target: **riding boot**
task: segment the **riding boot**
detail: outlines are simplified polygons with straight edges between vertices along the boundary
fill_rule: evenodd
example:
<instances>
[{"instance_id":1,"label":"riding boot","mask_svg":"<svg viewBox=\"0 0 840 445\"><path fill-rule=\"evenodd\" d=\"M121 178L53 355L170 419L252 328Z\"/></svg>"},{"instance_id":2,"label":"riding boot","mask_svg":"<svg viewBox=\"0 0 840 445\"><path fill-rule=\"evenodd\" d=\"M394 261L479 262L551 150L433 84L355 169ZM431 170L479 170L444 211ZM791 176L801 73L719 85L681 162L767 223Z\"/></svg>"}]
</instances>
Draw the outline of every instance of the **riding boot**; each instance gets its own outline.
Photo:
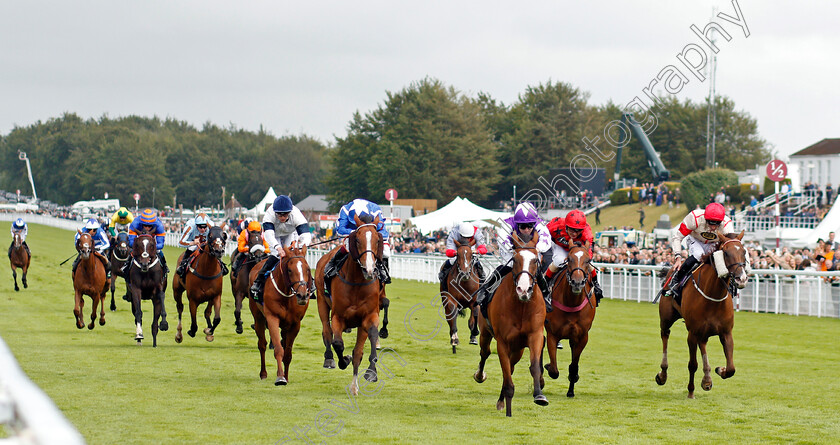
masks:
<instances>
[{"instance_id":1,"label":"riding boot","mask_svg":"<svg viewBox=\"0 0 840 445\"><path fill-rule=\"evenodd\" d=\"M167 265L166 259L164 255L163 250L162 249L157 251L157 255L163 268L164 274L165 275L169 273L170 271Z\"/></svg>"},{"instance_id":2,"label":"riding boot","mask_svg":"<svg viewBox=\"0 0 840 445\"><path fill-rule=\"evenodd\" d=\"M175 272L178 275L183 279L185 278L188 264L192 255L193 251L187 250L183 255L183 256L179 262Z\"/></svg>"},{"instance_id":3,"label":"riding boot","mask_svg":"<svg viewBox=\"0 0 840 445\"><path fill-rule=\"evenodd\" d=\"M484 301L489 300L491 289L493 289L498 282L508 273L513 270L510 266L504 265L500 265L490 275L481 286L477 292L476 301L477 304L482 305Z\"/></svg>"},{"instance_id":4,"label":"riding boot","mask_svg":"<svg viewBox=\"0 0 840 445\"><path fill-rule=\"evenodd\" d=\"M221 271L223 276L228 274L229 272L229 270L226 264L221 260L219 260L220 268L221 266Z\"/></svg>"},{"instance_id":5,"label":"riding boot","mask_svg":"<svg viewBox=\"0 0 840 445\"><path fill-rule=\"evenodd\" d=\"M441 284L443 293L448 291L447 284L447 279L449 272L454 265L448 260L446 260L441 267L439 274L439 280Z\"/></svg>"},{"instance_id":6,"label":"riding boot","mask_svg":"<svg viewBox=\"0 0 840 445\"><path fill-rule=\"evenodd\" d=\"M27 243L24 240L23 245L24 247L27 252L28 255L31 259L31 252L29 247Z\"/></svg>"},{"instance_id":7,"label":"riding boot","mask_svg":"<svg viewBox=\"0 0 840 445\"><path fill-rule=\"evenodd\" d=\"M105 267L106 273L106 278L109 279L111 278L111 265L109 259L104 254L100 254L100 259L103 263Z\"/></svg>"},{"instance_id":8,"label":"riding boot","mask_svg":"<svg viewBox=\"0 0 840 445\"><path fill-rule=\"evenodd\" d=\"M246 253L242 252L239 252L231 265L231 275L234 280L237 279L238 271L245 259Z\"/></svg>"},{"instance_id":9,"label":"riding boot","mask_svg":"<svg viewBox=\"0 0 840 445\"><path fill-rule=\"evenodd\" d=\"M603 297L603 291L598 281L598 277L597 273L593 273L592 276L592 281L594 288L594 294L596 298L596 307L598 306L600 301Z\"/></svg>"},{"instance_id":10,"label":"riding boot","mask_svg":"<svg viewBox=\"0 0 840 445\"><path fill-rule=\"evenodd\" d=\"M552 312L552 301L546 278L543 273L536 273L536 282L540 289L546 304L546 312Z\"/></svg>"},{"instance_id":11,"label":"riding boot","mask_svg":"<svg viewBox=\"0 0 840 445\"><path fill-rule=\"evenodd\" d=\"M689 255L675 275L676 276L672 277L669 289L665 293L666 296L674 297L677 293L677 289L680 284L685 277L693 268L698 262L698 261L693 255Z\"/></svg>"},{"instance_id":12,"label":"riding boot","mask_svg":"<svg viewBox=\"0 0 840 445\"><path fill-rule=\"evenodd\" d=\"M81 259L80 255L77 255L72 265L72 275L75 276L75 272L79 263L81 260Z\"/></svg>"},{"instance_id":13,"label":"riding boot","mask_svg":"<svg viewBox=\"0 0 840 445\"><path fill-rule=\"evenodd\" d=\"M483 266L480 261L476 261L475 266L475 267L479 281L479 286L483 285L486 280L486 277L485 272Z\"/></svg>"},{"instance_id":14,"label":"riding boot","mask_svg":"<svg viewBox=\"0 0 840 445\"><path fill-rule=\"evenodd\" d=\"M250 289L254 301L261 304L262 302L263 286L267 277L266 275L273 269L280 260L277 256L272 255L269 256L256 276L253 284Z\"/></svg>"},{"instance_id":15,"label":"riding boot","mask_svg":"<svg viewBox=\"0 0 840 445\"><path fill-rule=\"evenodd\" d=\"M384 258L380 261L379 268L379 277L381 284L385 285L386 284L390 284L391 280L389 270L389 258Z\"/></svg>"},{"instance_id":16,"label":"riding boot","mask_svg":"<svg viewBox=\"0 0 840 445\"><path fill-rule=\"evenodd\" d=\"M330 285L333 278L338 275L339 269L348 255L347 251L341 248L336 253L330 261L326 264L324 271L324 280L326 295L330 296Z\"/></svg>"}]
</instances>

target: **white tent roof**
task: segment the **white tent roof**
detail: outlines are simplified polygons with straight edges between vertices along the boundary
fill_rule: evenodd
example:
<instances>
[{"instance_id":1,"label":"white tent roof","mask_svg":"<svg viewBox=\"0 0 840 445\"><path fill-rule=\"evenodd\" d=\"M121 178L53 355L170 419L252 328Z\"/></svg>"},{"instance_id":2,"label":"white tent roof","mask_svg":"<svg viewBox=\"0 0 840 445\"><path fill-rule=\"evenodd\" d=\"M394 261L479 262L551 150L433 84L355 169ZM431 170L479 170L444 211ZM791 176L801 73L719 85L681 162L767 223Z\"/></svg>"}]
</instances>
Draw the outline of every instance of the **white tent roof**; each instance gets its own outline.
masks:
<instances>
[{"instance_id":1,"label":"white tent roof","mask_svg":"<svg viewBox=\"0 0 840 445\"><path fill-rule=\"evenodd\" d=\"M246 212L249 216L256 218L260 218L266 213L266 209L273 204L274 201L277 197L277 195L271 186L264 197L255 207L251 209Z\"/></svg>"},{"instance_id":2,"label":"white tent roof","mask_svg":"<svg viewBox=\"0 0 840 445\"><path fill-rule=\"evenodd\" d=\"M456 197L454 200L445 206L433 212L413 218L410 220L413 225L419 229L421 233L427 233L445 228L450 228L454 225L463 221L469 222L473 222L480 227L484 227L493 225L484 221L493 221L502 220L512 215L506 213L493 211L479 206L464 198Z\"/></svg>"}]
</instances>

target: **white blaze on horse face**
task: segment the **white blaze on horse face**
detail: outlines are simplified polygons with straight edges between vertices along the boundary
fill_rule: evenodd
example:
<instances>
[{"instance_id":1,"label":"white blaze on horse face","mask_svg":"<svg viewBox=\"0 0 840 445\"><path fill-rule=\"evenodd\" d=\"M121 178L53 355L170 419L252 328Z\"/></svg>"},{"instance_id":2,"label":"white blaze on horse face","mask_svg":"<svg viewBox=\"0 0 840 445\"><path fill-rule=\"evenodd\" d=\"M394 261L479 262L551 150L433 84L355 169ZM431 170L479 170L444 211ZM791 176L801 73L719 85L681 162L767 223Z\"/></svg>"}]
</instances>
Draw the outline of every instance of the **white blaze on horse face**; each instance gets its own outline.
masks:
<instances>
[{"instance_id":1,"label":"white blaze on horse face","mask_svg":"<svg viewBox=\"0 0 840 445\"><path fill-rule=\"evenodd\" d=\"M463 267L462 269L466 271L468 268L467 256L466 253L463 257L462 262L463 260Z\"/></svg>"},{"instance_id":2,"label":"white blaze on horse face","mask_svg":"<svg viewBox=\"0 0 840 445\"><path fill-rule=\"evenodd\" d=\"M367 252L365 258L365 269L369 274L373 274L374 270L374 265L371 243L372 234L369 230L365 233L366 243L366 250Z\"/></svg>"},{"instance_id":3,"label":"white blaze on horse face","mask_svg":"<svg viewBox=\"0 0 840 445\"><path fill-rule=\"evenodd\" d=\"M519 274L516 290L520 296L524 295L531 286L531 276L527 274ZM521 250L519 253L523 260L523 271L529 271L532 262L536 259L536 255L532 252L528 250Z\"/></svg>"},{"instance_id":4,"label":"white blaze on horse face","mask_svg":"<svg viewBox=\"0 0 840 445\"><path fill-rule=\"evenodd\" d=\"M143 241L143 245L144 251L141 255L142 258L147 258L150 256L147 250L148 248L148 244L149 240L145 239Z\"/></svg>"},{"instance_id":5,"label":"white blaze on horse face","mask_svg":"<svg viewBox=\"0 0 840 445\"><path fill-rule=\"evenodd\" d=\"M301 279L299 280L303 280L304 274L303 275L302 261L298 261L296 265L297 266L298 276Z\"/></svg>"}]
</instances>

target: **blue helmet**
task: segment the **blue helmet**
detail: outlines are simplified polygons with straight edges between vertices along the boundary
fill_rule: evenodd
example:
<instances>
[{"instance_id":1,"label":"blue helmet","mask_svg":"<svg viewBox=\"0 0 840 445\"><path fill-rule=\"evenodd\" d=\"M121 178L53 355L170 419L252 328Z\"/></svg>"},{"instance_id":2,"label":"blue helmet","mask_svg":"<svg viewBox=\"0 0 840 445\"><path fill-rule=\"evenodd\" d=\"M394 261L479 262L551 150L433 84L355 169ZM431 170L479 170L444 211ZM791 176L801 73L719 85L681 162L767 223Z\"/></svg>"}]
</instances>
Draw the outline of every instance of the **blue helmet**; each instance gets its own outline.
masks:
<instances>
[{"instance_id":1,"label":"blue helmet","mask_svg":"<svg viewBox=\"0 0 840 445\"><path fill-rule=\"evenodd\" d=\"M291 212L293 208L293 204L291 199L285 195L280 195L274 200L273 207L273 211L276 213L282 213Z\"/></svg>"},{"instance_id":2,"label":"blue helmet","mask_svg":"<svg viewBox=\"0 0 840 445\"><path fill-rule=\"evenodd\" d=\"M22 229L25 225L25 223L23 219L21 218L17 218L14 222L13 224L15 228L20 229Z\"/></svg>"}]
</instances>

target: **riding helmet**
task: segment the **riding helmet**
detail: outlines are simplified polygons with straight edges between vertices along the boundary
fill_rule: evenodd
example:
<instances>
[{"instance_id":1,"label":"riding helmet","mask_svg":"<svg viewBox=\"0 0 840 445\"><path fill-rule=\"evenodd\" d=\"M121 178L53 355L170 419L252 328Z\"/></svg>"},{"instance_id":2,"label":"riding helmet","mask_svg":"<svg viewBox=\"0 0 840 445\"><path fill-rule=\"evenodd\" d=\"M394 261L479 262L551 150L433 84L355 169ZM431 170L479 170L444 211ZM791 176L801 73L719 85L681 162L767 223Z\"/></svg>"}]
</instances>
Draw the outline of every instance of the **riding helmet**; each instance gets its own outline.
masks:
<instances>
[{"instance_id":1,"label":"riding helmet","mask_svg":"<svg viewBox=\"0 0 840 445\"><path fill-rule=\"evenodd\" d=\"M122 207L118 210L117 215L118 217L122 219L128 218L129 212L125 207Z\"/></svg>"},{"instance_id":2,"label":"riding helmet","mask_svg":"<svg viewBox=\"0 0 840 445\"><path fill-rule=\"evenodd\" d=\"M566 215L565 220L565 225L570 228L583 230L587 225L586 217L583 212L579 210L573 210Z\"/></svg>"},{"instance_id":3,"label":"riding helmet","mask_svg":"<svg viewBox=\"0 0 840 445\"><path fill-rule=\"evenodd\" d=\"M473 237L476 231L475 227L471 224L466 222L461 222L458 227L458 231L461 236L466 238Z\"/></svg>"},{"instance_id":4,"label":"riding helmet","mask_svg":"<svg viewBox=\"0 0 840 445\"><path fill-rule=\"evenodd\" d=\"M86 223L84 227L85 230L90 230L97 229L101 227L99 223L96 218L91 218L86 221Z\"/></svg>"},{"instance_id":5,"label":"riding helmet","mask_svg":"<svg viewBox=\"0 0 840 445\"><path fill-rule=\"evenodd\" d=\"M203 213L199 213L195 218L194 221L196 225L209 225L210 221L207 215Z\"/></svg>"},{"instance_id":6,"label":"riding helmet","mask_svg":"<svg viewBox=\"0 0 840 445\"><path fill-rule=\"evenodd\" d=\"M291 199L285 195L280 195L274 200L273 207L273 211L276 213L282 213L291 212L293 208L293 204Z\"/></svg>"},{"instance_id":7,"label":"riding helmet","mask_svg":"<svg viewBox=\"0 0 840 445\"><path fill-rule=\"evenodd\" d=\"M516 210L514 214L513 221L515 225L531 223L538 223L542 221L533 205L528 202L524 202L517 205Z\"/></svg>"},{"instance_id":8,"label":"riding helmet","mask_svg":"<svg viewBox=\"0 0 840 445\"><path fill-rule=\"evenodd\" d=\"M719 223L724 220L725 214L725 209L721 204L717 203L712 203L707 205L704 212L704 217L706 221L711 222L715 222Z\"/></svg>"},{"instance_id":9,"label":"riding helmet","mask_svg":"<svg viewBox=\"0 0 840 445\"><path fill-rule=\"evenodd\" d=\"M25 225L25 223L23 219L21 218L17 218L14 222L14 224L15 228L20 229L22 229Z\"/></svg>"},{"instance_id":10,"label":"riding helmet","mask_svg":"<svg viewBox=\"0 0 840 445\"><path fill-rule=\"evenodd\" d=\"M147 225L154 225L157 221L157 212L150 208L146 208L140 215L140 220L142 224Z\"/></svg>"}]
</instances>

